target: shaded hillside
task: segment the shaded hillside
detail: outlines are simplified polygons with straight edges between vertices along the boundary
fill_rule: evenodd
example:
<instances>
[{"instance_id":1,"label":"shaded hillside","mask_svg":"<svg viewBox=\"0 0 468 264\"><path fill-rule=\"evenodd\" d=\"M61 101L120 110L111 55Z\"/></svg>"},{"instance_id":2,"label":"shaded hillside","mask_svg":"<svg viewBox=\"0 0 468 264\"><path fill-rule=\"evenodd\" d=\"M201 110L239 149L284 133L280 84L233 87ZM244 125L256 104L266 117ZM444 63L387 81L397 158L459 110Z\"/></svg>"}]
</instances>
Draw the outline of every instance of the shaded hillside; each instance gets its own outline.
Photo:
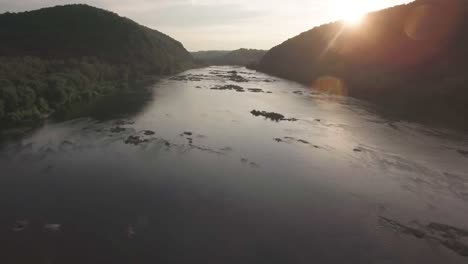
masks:
<instances>
[{"instance_id":1,"label":"shaded hillside","mask_svg":"<svg viewBox=\"0 0 468 264\"><path fill-rule=\"evenodd\" d=\"M166 35L138 24L111 12L85 5L67 5L20 13L7 13L0 15L0 120L4 123L13 123L27 119L36 119L67 104L128 88L129 83L146 75L170 74L185 69L193 64L191 56L179 42Z\"/></svg>"},{"instance_id":2,"label":"shaded hillside","mask_svg":"<svg viewBox=\"0 0 468 264\"><path fill-rule=\"evenodd\" d=\"M8 13L0 15L0 56L16 57L21 56L35 56L45 58L61 58L96 57L111 63L124 63L148 73L167 74L182 69L185 64L190 62L190 55L179 42L160 32L142 26L126 18L121 17L114 13L85 5L68 5L42 9L35 11L14 14Z\"/></svg>"},{"instance_id":3,"label":"shaded hillside","mask_svg":"<svg viewBox=\"0 0 468 264\"><path fill-rule=\"evenodd\" d=\"M415 118L425 121L455 122L464 127L468 127L466 119L468 115L468 41L468 2L461 0L419 0L410 4L399 6L369 14L361 26L351 27L338 22L320 26L299 35L270 50L256 68L262 71L301 82L327 92L353 96L374 102L383 109L404 118Z\"/></svg>"},{"instance_id":4,"label":"shaded hillside","mask_svg":"<svg viewBox=\"0 0 468 264\"><path fill-rule=\"evenodd\" d=\"M191 52L192 57L200 63L209 64L212 62L219 60L221 58L231 52L232 51L218 50L212 50L208 51L205 51Z\"/></svg>"},{"instance_id":5,"label":"shaded hillside","mask_svg":"<svg viewBox=\"0 0 468 264\"><path fill-rule=\"evenodd\" d=\"M267 52L263 50L247 49L239 49L232 51L208 51L192 52L192 56L200 62L205 64L214 65L235 65L246 66L251 64L258 63L265 54Z\"/></svg>"}]
</instances>

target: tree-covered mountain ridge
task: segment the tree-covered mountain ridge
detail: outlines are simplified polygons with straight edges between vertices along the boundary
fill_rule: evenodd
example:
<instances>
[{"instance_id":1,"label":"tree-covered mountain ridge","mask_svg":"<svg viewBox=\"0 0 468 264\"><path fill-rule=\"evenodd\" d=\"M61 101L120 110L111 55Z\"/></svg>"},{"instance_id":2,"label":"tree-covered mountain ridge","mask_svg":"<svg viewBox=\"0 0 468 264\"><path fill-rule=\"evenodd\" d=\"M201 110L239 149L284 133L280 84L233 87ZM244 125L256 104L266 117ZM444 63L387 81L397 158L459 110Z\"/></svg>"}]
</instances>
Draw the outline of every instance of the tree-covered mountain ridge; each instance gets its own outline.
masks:
<instances>
[{"instance_id":1,"label":"tree-covered mountain ridge","mask_svg":"<svg viewBox=\"0 0 468 264\"><path fill-rule=\"evenodd\" d=\"M300 82L323 91L365 99L376 104L379 108L398 117L443 123L449 122L467 129L468 103L468 25L468 1L460 0L418 0L411 3L390 8L368 14L360 25L352 26L340 21L319 26L290 39L271 49L255 67L255 69L268 73Z\"/></svg>"},{"instance_id":2,"label":"tree-covered mountain ridge","mask_svg":"<svg viewBox=\"0 0 468 264\"><path fill-rule=\"evenodd\" d=\"M191 57L181 43L160 32L138 24L133 21L112 12L82 4L58 6L20 13L7 13L0 15L0 56L12 57L25 56L35 56L45 58L62 59L82 57L97 57L112 63L124 63L149 73L168 74L184 67L183 63L191 63Z\"/></svg>"},{"instance_id":3,"label":"tree-covered mountain ridge","mask_svg":"<svg viewBox=\"0 0 468 264\"><path fill-rule=\"evenodd\" d=\"M214 65L226 65L249 66L247 65L258 63L266 53L268 51L264 50L252 49L241 48L236 50L230 51L217 50L209 51L200 51L191 53L194 58L203 64Z\"/></svg>"},{"instance_id":4,"label":"tree-covered mountain ridge","mask_svg":"<svg viewBox=\"0 0 468 264\"><path fill-rule=\"evenodd\" d=\"M138 24L130 19L122 17L112 12L82 4L60 6L19 13L5 13L0 15L0 124L4 126L26 120L37 119L68 104L88 99L102 94L107 94L126 89L136 80L148 75L166 75L181 71L193 66L193 60L190 54L181 43L160 32Z\"/></svg>"}]
</instances>

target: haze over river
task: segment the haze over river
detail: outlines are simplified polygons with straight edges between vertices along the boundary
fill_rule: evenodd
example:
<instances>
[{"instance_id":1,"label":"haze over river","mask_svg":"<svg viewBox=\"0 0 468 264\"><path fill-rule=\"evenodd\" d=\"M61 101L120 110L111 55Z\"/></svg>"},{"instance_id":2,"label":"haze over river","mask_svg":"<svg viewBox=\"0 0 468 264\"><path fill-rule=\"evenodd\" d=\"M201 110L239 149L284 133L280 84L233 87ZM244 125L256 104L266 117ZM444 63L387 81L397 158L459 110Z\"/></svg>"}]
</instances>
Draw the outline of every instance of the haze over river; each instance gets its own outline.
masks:
<instances>
[{"instance_id":1,"label":"haze over river","mask_svg":"<svg viewBox=\"0 0 468 264\"><path fill-rule=\"evenodd\" d=\"M388 120L372 111L372 107L354 99L333 97L317 93L305 86L239 67L210 67L191 70L175 77L162 80L153 85L151 97L146 100L124 96L110 107L102 107L89 112L83 117L67 121L48 121L44 126L21 138L4 142L0 149L0 256L2 263L332 263L468 263L468 245L468 187L468 136L456 132L435 130L417 124ZM282 121L251 114L252 110L275 112L284 116Z\"/></svg>"}]
</instances>

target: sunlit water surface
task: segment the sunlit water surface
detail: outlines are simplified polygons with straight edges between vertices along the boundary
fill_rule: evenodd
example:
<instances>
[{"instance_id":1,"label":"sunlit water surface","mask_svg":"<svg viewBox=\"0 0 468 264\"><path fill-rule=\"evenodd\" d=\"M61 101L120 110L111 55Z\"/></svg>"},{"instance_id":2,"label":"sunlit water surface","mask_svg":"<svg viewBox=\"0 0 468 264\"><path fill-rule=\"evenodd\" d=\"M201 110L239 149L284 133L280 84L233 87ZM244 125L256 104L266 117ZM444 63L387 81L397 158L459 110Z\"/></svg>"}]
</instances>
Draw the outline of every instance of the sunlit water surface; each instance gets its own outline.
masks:
<instances>
[{"instance_id":1,"label":"sunlit water surface","mask_svg":"<svg viewBox=\"0 0 468 264\"><path fill-rule=\"evenodd\" d=\"M467 263L462 250L448 244L468 245L468 235L461 230L438 228L434 223L468 230L468 136L456 132L435 130L416 124L392 121L373 113L372 108L357 100L332 97L315 93L307 87L242 68L230 67L211 67L187 71L176 78L164 79L154 84L152 98L126 114L129 98L123 98L108 112L116 113L112 119L81 118L64 122L50 122L24 138L4 143L0 150L0 258L2 263L350 263ZM253 109L281 114L298 121L273 121L250 113ZM245 91L211 89L227 84L242 86ZM234 70L248 82L237 82L230 80ZM261 92L253 92L248 88L260 88Z\"/></svg>"}]
</instances>

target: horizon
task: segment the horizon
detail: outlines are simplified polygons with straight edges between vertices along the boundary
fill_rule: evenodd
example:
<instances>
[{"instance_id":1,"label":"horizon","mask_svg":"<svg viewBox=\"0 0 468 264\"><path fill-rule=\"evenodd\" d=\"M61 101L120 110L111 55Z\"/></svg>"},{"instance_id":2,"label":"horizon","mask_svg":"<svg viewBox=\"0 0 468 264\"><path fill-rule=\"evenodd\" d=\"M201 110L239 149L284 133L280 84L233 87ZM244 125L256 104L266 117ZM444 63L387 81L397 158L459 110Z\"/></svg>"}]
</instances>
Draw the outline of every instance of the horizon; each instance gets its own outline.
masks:
<instances>
[{"instance_id":1,"label":"horizon","mask_svg":"<svg viewBox=\"0 0 468 264\"><path fill-rule=\"evenodd\" d=\"M133 20L138 23L164 33L181 42L187 50L191 52L217 50L236 50L242 48L268 50L288 39L319 25L354 17L362 13L374 11L402 4L413 2L412 0L389 0L373 1L367 0L353 1L352 6L348 0L335 0L331 1L319 0L293 0L288 3L276 0L271 1L261 0L252 1L242 0L238 1L228 0L217 1L213 0L158 0L151 3L145 0L136 0L131 3L121 0L106 1L102 0L72 1L44 0L46 1L26 0L22 1L0 0L0 13L30 11L59 5L78 4L85 4L111 11Z\"/></svg>"}]
</instances>

